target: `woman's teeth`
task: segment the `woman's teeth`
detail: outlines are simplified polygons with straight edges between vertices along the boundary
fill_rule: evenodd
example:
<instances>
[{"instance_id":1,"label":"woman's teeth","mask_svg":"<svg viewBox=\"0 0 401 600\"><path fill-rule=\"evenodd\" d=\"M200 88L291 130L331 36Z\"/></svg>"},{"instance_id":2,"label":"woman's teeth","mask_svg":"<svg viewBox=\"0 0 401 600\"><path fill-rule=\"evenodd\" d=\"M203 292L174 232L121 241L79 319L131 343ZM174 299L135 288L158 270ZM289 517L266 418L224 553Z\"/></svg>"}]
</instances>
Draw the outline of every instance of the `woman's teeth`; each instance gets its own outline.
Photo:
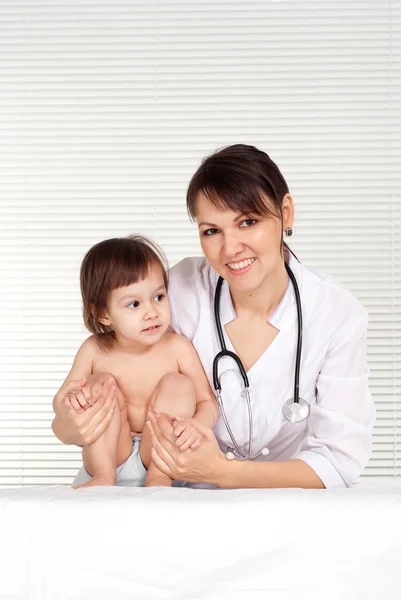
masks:
<instances>
[{"instance_id":1,"label":"woman's teeth","mask_svg":"<svg viewBox=\"0 0 401 600\"><path fill-rule=\"evenodd\" d=\"M236 270L238 270L250 265L251 264L256 260L255 258L251 258L237 263L228 263L228 265L231 269Z\"/></svg>"}]
</instances>

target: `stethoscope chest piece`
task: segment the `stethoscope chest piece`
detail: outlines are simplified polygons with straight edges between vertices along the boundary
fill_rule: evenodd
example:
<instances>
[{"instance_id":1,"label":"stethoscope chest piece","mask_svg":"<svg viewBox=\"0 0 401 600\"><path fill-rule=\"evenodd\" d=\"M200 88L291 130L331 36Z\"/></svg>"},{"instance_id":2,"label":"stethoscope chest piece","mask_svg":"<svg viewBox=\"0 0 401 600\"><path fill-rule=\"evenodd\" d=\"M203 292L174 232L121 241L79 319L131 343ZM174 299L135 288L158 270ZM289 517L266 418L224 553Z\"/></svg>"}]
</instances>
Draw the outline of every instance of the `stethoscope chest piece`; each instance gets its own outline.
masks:
<instances>
[{"instance_id":1,"label":"stethoscope chest piece","mask_svg":"<svg viewBox=\"0 0 401 600\"><path fill-rule=\"evenodd\" d=\"M309 415L310 410L309 405L304 399L300 398L298 402L295 402L293 398L289 398L283 405L282 411L285 419L291 423L297 423L302 421L306 419Z\"/></svg>"}]
</instances>

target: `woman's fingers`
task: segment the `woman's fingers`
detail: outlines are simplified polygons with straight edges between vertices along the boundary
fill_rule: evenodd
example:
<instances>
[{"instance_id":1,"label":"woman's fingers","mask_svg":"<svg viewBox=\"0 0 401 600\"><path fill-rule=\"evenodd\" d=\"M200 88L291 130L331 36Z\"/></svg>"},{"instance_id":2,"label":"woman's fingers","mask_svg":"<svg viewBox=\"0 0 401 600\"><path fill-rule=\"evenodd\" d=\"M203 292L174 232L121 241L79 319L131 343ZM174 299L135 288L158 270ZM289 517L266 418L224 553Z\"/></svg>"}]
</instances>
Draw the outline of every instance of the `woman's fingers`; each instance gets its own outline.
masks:
<instances>
[{"instance_id":1,"label":"woman's fingers","mask_svg":"<svg viewBox=\"0 0 401 600\"><path fill-rule=\"evenodd\" d=\"M172 428L171 423L167 417L163 414L148 412L148 419L151 423L154 433L157 439L170 453L176 451L174 433Z\"/></svg>"},{"instance_id":2,"label":"woman's fingers","mask_svg":"<svg viewBox=\"0 0 401 600\"><path fill-rule=\"evenodd\" d=\"M103 404L99 402L85 412L89 418L88 424L90 428L88 435L88 439L86 443L92 443L98 439L106 430L112 419L117 402L116 393L115 395L116 390L115 386L110 386L110 383L109 386L105 386L105 391L107 395Z\"/></svg>"},{"instance_id":3,"label":"woman's fingers","mask_svg":"<svg viewBox=\"0 0 401 600\"><path fill-rule=\"evenodd\" d=\"M82 417L80 434L81 438L81 445L87 445L96 441L106 430L112 419L117 402L116 393L116 388L110 384L104 386L101 398L92 407L88 407L86 411L79 410L85 414Z\"/></svg>"},{"instance_id":4,"label":"woman's fingers","mask_svg":"<svg viewBox=\"0 0 401 600\"><path fill-rule=\"evenodd\" d=\"M103 390L103 386L102 384L98 382L91 386L92 405L98 400L101 395Z\"/></svg>"},{"instance_id":5,"label":"woman's fingers","mask_svg":"<svg viewBox=\"0 0 401 600\"><path fill-rule=\"evenodd\" d=\"M150 431L152 439L152 446L151 453L152 459L156 466L166 474L170 476L173 474L174 462L172 458L165 448L161 445L156 436L153 426L152 422L148 421L146 424Z\"/></svg>"},{"instance_id":6,"label":"woman's fingers","mask_svg":"<svg viewBox=\"0 0 401 600\"><path fill-rule=\"evenodd\" d=\"M151 457L153 462L162 472L171 477L172 477L172 473L170 468L168 466L159 456L154 448L152 448L151 451Z\"/></svg>"},{"instance_id":7,"label":"woman's fingers","mask_svg":"<svg viewBox=\"0 0 401 600\"><path fill-rule=\"evenodd\" d=\"M165 432L163 432L160 426L159 420L154 417L152 413L148 413L149 419L147 423L148 426L152 435L152 443L155 448L163 450L170 458L172 454L178 451L174 444L175 439L170 440L167 436ZM167 458L164 454L162 458Z\"/></svg>"},{"instance_id":8,"label":"woman's fingers","mask_svg":"<svg viewBox=\"0 0 401 600\"><path fill-rule=\"evenodd\" d=\"M96 403L98 411L107 401L110 397L110 393L112 385L115 379L109 378L102 383L95 383L92 390L93 396L97 399L93 401L93 408Z\"/></svg>"},{"instance_id":9,"label":"woman's fingers","mask_svg":"<svg viewBox=\"0 0 401 600\"><path fill-rule=\"evenodd\" d=\"M105 414L108 413L114 400L117 400L116 391L116 387L110 384L106 384L103 386L103 390L98 402L92 407L91 406L91 411L93 415L93 419L99 413Z\"/></svg>"},{"instance_id":10,"label":"woman's fingers","mask_svg":"<svg viewBox=\"0 0 401 600\"><path fill-rule=\"evenodd\" d=\"M95 441L105 432L113 417L114 411L117 404L117 399L113 399L110 405L109 410L105 410L108 406L106 403L103 408L96 413L96 414L100 420L99 421L92 433L93 441Z\"/></svg>"}]
</instances>

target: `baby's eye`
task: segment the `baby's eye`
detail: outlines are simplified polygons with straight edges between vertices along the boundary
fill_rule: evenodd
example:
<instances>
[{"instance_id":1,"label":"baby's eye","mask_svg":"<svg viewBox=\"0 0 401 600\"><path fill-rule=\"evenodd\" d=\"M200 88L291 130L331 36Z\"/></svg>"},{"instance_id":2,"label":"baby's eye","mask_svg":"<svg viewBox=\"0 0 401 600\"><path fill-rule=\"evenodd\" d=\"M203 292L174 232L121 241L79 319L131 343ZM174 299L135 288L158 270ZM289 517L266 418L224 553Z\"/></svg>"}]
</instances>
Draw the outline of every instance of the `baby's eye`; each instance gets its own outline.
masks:
<instances>
[{"instance_id":1,"label":"baby's eye","mask_svg":"<svg viewBox=\"0 0 401 600\"><path fill-rule=\"evenodd\" d=\"M131 307L136 308L139 306L139 302L137 301L132 301L134 302L130 302L127 306L127 307Z\"/></svg>"},{"instance_id":2,"label":"baby's eye","mask_svg":"<svg viewBox=\"0 0 401 600\"><path fill-rule=\"evenodd\" d=\"M245 227L249 227L257 223L258 222L254 219L247 219L241 222L241 228L245 222Z\"/></svg>"},{"instance_id":3,"label":"baby's eye","mask_svg":"<svg viewBox=\"0 0 401 600\"><path fill-rule=\"evenodd\" d=\"M218 229L214 228L210 228L212 229L205 230L202 235L206 236L210 236L216 234L214 233L218 232Z\"/></svg>"},{"instance_id":4,"label":"baby's eye","mask_svg":"<svg viewBox=\"0 0 401 600\"><path fill-rule=\"evenodd\" d=\"M165 297L165 295L163 294L158 294L155 298L156 302L161 302Z\"/></svg>"}]
</instances>

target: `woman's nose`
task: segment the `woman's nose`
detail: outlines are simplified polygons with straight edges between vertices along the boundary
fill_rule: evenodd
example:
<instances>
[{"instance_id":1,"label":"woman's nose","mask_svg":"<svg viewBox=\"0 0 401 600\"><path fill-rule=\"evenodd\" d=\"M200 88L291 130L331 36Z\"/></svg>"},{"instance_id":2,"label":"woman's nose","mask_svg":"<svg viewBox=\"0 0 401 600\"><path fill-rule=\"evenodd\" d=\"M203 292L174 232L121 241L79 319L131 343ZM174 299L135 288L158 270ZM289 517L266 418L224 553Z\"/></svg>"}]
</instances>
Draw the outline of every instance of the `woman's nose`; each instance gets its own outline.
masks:
<instances>
[{"instance_id":1,"label":"woman's nose","mask_svg":"<svg viewBox=\"0 0 401 600\"><path fill-rule=\"evenodd\" d=\"M236 236L227 234L224 237L224 251L227 258L232 258L243 251L245 245Z\"/></svg>"}]
</instances>

